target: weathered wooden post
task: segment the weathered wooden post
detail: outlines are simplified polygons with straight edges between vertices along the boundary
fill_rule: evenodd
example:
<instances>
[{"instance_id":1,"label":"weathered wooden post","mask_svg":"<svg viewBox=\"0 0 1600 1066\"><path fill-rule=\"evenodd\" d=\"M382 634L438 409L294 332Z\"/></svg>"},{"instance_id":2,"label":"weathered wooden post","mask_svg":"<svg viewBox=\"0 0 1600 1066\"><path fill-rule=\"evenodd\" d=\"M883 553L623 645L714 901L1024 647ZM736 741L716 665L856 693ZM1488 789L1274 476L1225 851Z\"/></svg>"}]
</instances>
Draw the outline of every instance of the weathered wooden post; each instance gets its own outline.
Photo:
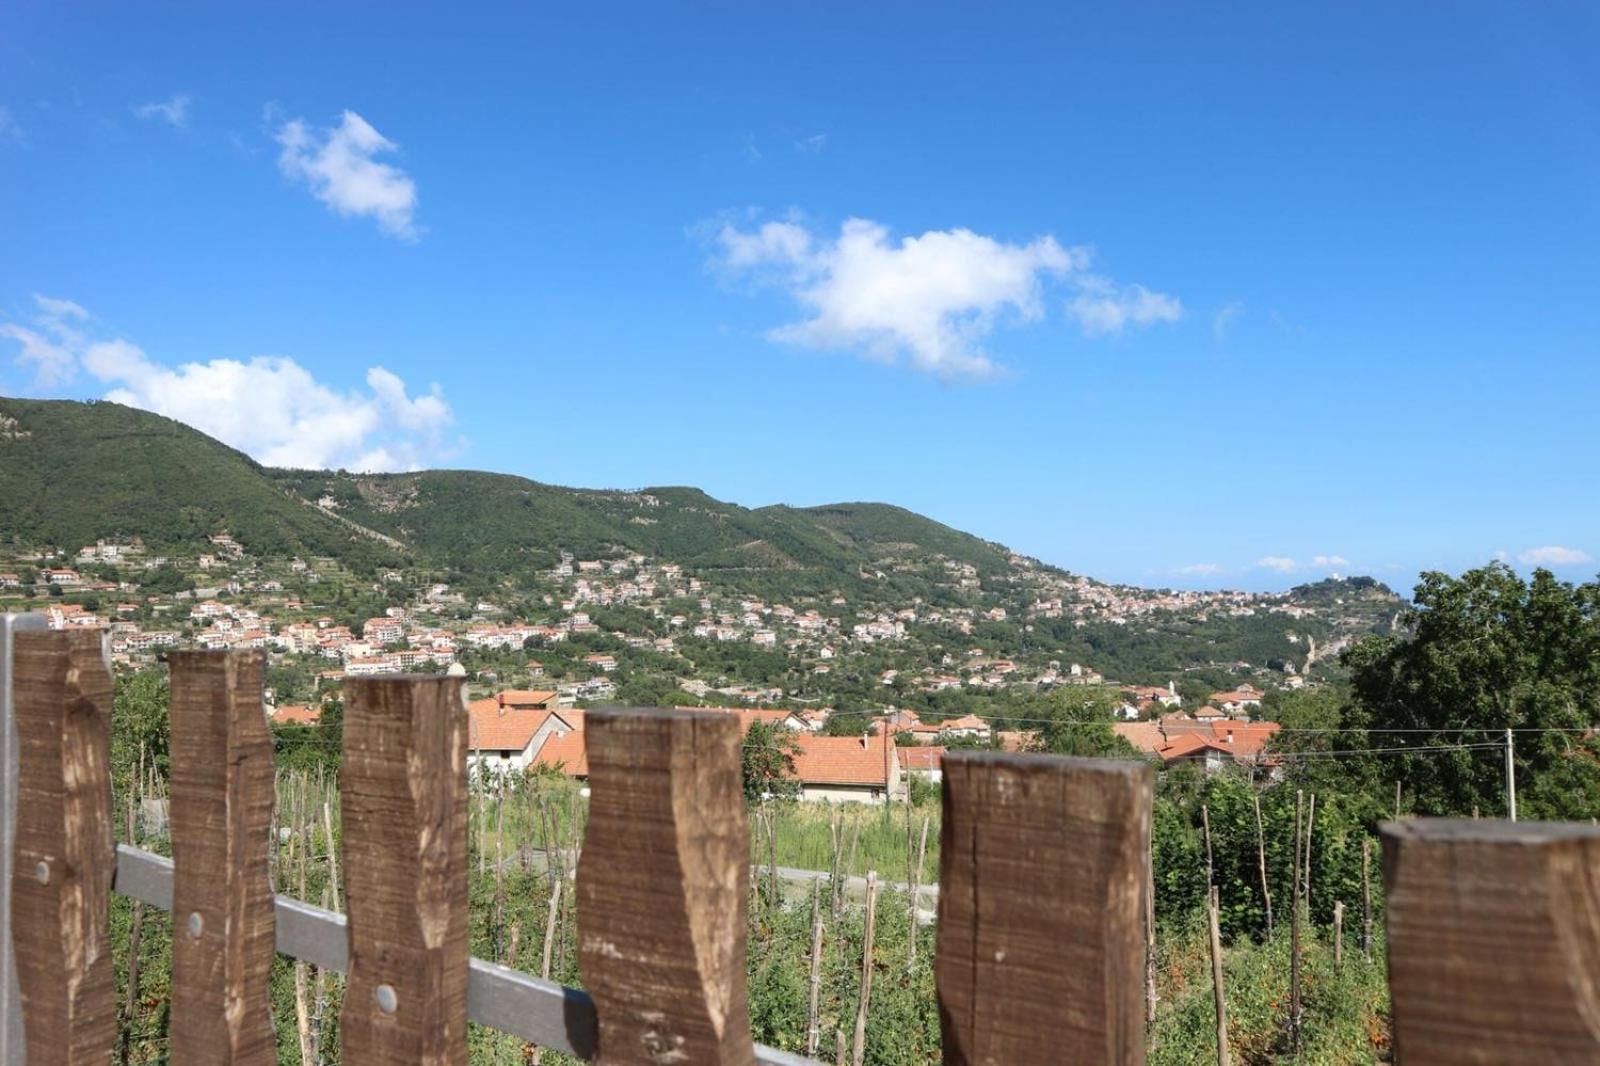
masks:
<instances>
[{"instance_id":1,"label":"weathered wooden post","mask_svg":"<svg viewBox=\"0 0 1600 1066\"><path fill-rule=\"evenodd\" d=\"M1600 1061L1600 828L1570 823L1515 823L1493 820L1418 819L1381 825L1388 921L1388 958L1396 1058L1408 1066L1468 1063L1592 1063Z\"/></svg>"},{"instance_id":2,"label":"weathered wooden post","mask_svg":"<svg viewBox=\"0 0 1600 1066\"><path fill-rule=\"evenodd\" d=\"M174 861L174 911L170 1053L174 1064L275 1064L276 1039L270 1014L270 972L274 956L274 901L268 874L269 835L275 798L272 742L263 707L264 652L171 652L171 775L170 830Z\"/></svg>"},{"instance_id":3,"label":"weathered wooden post","mask_svg":"<svg viewBox=\"0 0 1600 1066\"><path fill-rule=\"evenodd\" d=\"M752 1066L755 1060L746 999L746 951L749 832L742 790L739 724L733 716L686 711L601 709L587 713L591 795L589 832L579 860L577 882L580 970L597 1009L599 1031L598 1063L607 1066L641 1063L694 1063L709 1066Z\"/></svg>"},{"instance_id":4,"label":"weathered wooden post","mask_svg":"<svg viewBox=\"0 0 1600 1066\"><path fill-rule=\"evenodd\" d=\"M25 1063L25 1047L20 990L17 982L14 953L10 928L12 861L15 827L18 773L18 737L14 718L12 634L26 629L41 630L47 628L43 616L36 614L0 614L0 835L0 916L0 1063Z\"/></svg>"},{"instance_id":5,"label":"weathered wooden post","mask_svg":"<svg viewBox=\"0 0 1600 1066\"><path fill-rule=\"evenodd\" d=\"M113 689L100 632L81 631L23 631L13 634L14 710L19 746L10 917L29 1066L102 1065L111 1059L116 1041L115 985L109 929L109 901L115 864L109 746Z\"/></svg>"},{"instance_id":6,"label":"weathered wooden post","mask_svg":"<svg viewBox=\"0 0 1600 1066\"><path fill-rule=\"evenodd\" d=\"M466 744L467 716L457 678L367 677L347 679L340 798L350 969L340 1021L342 1060L351 1063L425 1063L429 1066L464 1066L467 1062L468 897Z\"/></svg>"},{"instance_id":7,"label":"weathered wooden post","mask_svg":"<svg viewBox=\"0 0 1600 1066\"><path fill-rule=\"evenodd\" d=\"M1144 893L1148 870L1152 771L1135 762L952 751L945 756L940 893L936 961L944 1061L951 1066L1003 1063L1020 1066L1061 1062L1127 1064L1143 1063Z\"/></svg>"}]
</instances>

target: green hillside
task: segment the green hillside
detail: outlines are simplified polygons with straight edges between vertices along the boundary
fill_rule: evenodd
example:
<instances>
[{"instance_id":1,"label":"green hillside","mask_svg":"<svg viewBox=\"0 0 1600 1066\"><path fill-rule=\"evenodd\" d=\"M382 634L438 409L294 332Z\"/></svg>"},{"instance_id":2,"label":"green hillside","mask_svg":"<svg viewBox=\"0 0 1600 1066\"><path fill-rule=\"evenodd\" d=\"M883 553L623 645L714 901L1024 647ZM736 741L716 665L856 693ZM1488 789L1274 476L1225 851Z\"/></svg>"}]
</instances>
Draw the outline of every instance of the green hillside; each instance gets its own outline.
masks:
<instances>
[{"instance_id":1,"label":"green hillside","mask_svg":"<svg viewBox=\"0 0 1600 1066\"><path fill-rule=\"evenodd\" d=\"M112 540L141 539L154 550L192 547L214 533L229 532L252 552L263 556L329 555L362 569L395 558L395 550L351 529L283 491L257 462L178 421L115 404L0 398L0 539L12 544L51 545L73 550L102 538Z\"/></svg>"},{"instance_id":2,"label":"green hillside","mask_svg":"<svg viewBox=\"0 0 1600 1066\"><path fill-rule=\"evenodd\" d=\"M13 544L73 549L100 539L141 539L154 550L192 548L214 533L227 532L261 557L331 556L359 572L397 563L432 567L483 588L554 567L564 552L582 559L635 551L758 593L859 591L870 585L879 599L932 594L931 583L919 569L940 567L945 556L993 573L1006 567L1004 549L899 508L878 504L847 504L803 509L779 506L749 510L688 487L655 487L632 492L563 488L509 475L449 470L380 475L270 469L192 428L157 415L111 403L0 399L0 517L0 537Z\"/></svg>"}]
</instances>

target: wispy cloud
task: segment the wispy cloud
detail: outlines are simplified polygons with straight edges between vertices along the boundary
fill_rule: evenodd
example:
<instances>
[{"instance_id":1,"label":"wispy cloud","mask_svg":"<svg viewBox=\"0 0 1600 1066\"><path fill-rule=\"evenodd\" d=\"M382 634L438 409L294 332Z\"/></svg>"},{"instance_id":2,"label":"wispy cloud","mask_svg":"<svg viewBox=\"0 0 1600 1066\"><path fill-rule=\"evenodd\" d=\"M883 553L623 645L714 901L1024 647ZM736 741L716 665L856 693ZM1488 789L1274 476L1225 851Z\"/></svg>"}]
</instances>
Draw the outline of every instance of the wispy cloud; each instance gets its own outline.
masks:
<instances>
[{"instance_id":1,"label":"wispy cloud","mask_svg":"<svg viewBox=\"0 0 1600 1066\"><path fill-rule=\"evenodd\" d=\"M0 144L12 143L21 145L25 139L24 130L15 118L9 107L0 104Z\"/></svg>"},{"instance_id":2,"label":"wispy cloud","mask_svg":"<svg viewBox=\"0 0 1600 1066\"><path fill-rule=\"evenodd\" d=\"M866 218L845 220L836 238L816 233L796 219L766 222L748 229L727 221L706 227L714 250L712 264L723 276L781 288L806 310L807 318L768 331L771 340L820 349L847 349L884 362L906 359L913 367L945 377L983 377L1001 369L982 344L1004 319L1033 323L1044 317L1046 286L1061 285L1078 293L1071 312L1088 333L1103 334L1181 314L1177 300L1135 285L1122 287L1088 271L1093 252L1084 247L1066 247L1049 234L1018 245L960 228L892 239L888 227Z\"/></svg>"},{"instance_id":3,"label":"wispy cloud","mask_svg":"<svg viewBox=\"0 0 1600 1066\"><path fill-rule=\"evenodd\" d=\"M84 372L107 388L105 399L149 410L187 423L270 465L309 468L342 468L366 471L415 469L445 460L463 443L446 437L454 416L437 385L413 395L400 377L379 365L367 369L364 389L340 390L323 383L293 359L277 356L214 360L170 366L156 361L127 339L96 334L90 314L72 301L35 297L39 311L31 329L0 323L0 336L19 342L18 360L50 371L50 383L58 383Z\"/></svg>"},{"instance_id":4,"label":"wispy cloud","mask_svg":"<svg viewBox=\"0 0 1600 1066\"><path fill-rule=\"evenodd\" d=\"M1227 304L1214 313L1212 320L1212 330L1214 337L1220 340L1229 333L1237 319L1245 313L1245 305L1239 301L1234 301Z\"/></svg>"},{"instance_id":5,"label":"wispy cloud","mask_svg":"<svg viewBox=\"0 0 1600 1066\"><path fill-rule=\"evenodd\" d=\"M176 128L183 128L188 124L191 99L187 94L174 94L166 101L152 102L136 105L131 108L132 112L141 119L163 121Z\"/></svg>"},{"instance_id":6,"label":"wispy cloud","mask_svg":"<svg viewBox=\"0 0 1600 1066\"><path fill-rule=\"evenodd\" d=\"M289 179L305 182L313 195L337 214L373 218L385 233L412 242L421 235L414 218L418 203L417 186L405 170L374 158L397 151L397 145L383 136L359 114L345 110L337 126L317 131L298 118L283 123L274 133L281 150L278 166Z\"/></svg>"},{"instance_id":7,"label":"wispy cloud","mask_svg":"<svg viewBox=\"0 0 1600 1066\"><path fill-rule=\"evenodd\" d=\"M1315 568L1345 568L1352 565L1349 560L1339 555L1315 555L1311 565Z\"/></svg>"},{"instance_id":8,"label":"wispy cloud","mask_svg":"<svg viewBox=\"0 0 1600 1066\"><path fill-rule=\"evenodd\" d=\"M1529 549L1519 553L1518 560L1525 565L1553 567L1575 566L1587 564L1594 560L1588 552L1578 549L1563 546L1549 545Z\"/></svg>"},{"instance_id":9,"label":"wispy cloud","mask_svg":"<svg viewBox=\"0 0 1600 1066\"><path fill-rule=\"evenodd\" d=\"M1171 323L1179 320L1184 312L1180 301L1169 295L1153 292L1138 284L1119 286L1107 279L1093 276L1079 278L1080 291L1067 305L1068 314L1077 321L1086 336L1099 336L1120 332L1128 325L1144 326L1160 322Z\"/></svg>"},{"instance_id":10,"label":"wispy cloud","mask_svg":"<svg viewBox=\"0 0 1600 1066\"><path fill-rule=\"evenodd\" d=\"M797 152L804 154L814 154L822 151L826 145L827 137L826 133L817 133L794 141L794 147Z\"/></svg>"},{"instance_id":11,"label":"wispy cloud","mask_svg":"<svg viewBox=\"0 0 1600 1066\"><path fill-rule=\"evenodd\" d=\"M34 312L22 321L0 321L0 337L16 342L18 346L14 359L17 364L31 369L34 388L49 388L71 379L76 369L77 352L84 343L81 324L88 316L84 309L71 301L34 294Z\"/></svg>"},{"instance_id":12,"label":"wispy cloud","mask_svg":"<svg viewBox=\"0 0 1600 1066\"><path fill-rule=\"evenodd\" d=\"M1192 576L1214 576L1223 573L1223 567L1215 563L1195 563L1178 568L1177 573Z\"/></svg>"},{"instance_id":13,"label":"wispy cloud","mask_svg":"<svg viewBox=\"0 0 1600 1066\"><path fill-rule=\"evenodd\" d=\"M1269 555L1256 560L1255 567L1272 570L1281 573L1290 573L1300 568L1295 559L1287 557Z\"/></svg>"}]
</instances>

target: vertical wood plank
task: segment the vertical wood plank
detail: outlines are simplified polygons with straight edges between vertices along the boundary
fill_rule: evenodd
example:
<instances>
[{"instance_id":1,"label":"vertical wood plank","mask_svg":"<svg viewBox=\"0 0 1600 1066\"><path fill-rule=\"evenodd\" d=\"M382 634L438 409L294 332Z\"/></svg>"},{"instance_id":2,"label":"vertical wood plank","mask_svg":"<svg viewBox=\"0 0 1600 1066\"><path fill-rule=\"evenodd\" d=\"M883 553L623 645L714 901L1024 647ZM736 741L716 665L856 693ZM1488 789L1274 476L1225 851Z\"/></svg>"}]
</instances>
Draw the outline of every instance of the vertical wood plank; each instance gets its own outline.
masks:
<instances>
[{"instance_id":1,"label":"vertical wood plank","mask_svg":"<svg viewBox=\"0 0 1600 1066\"><path fill-rule=\"evenodd\" d=\"M273 749L263 705L264 652L171 652L171 734L170 835L175 865L170 1051L173 1064L276 1064L276 1040L270 1012L270 972L274 954L274 903L268 874L269 838L274 804Z\"/></svg>"},{"instance_id":2,"label":"vertical wood plank","mask_svg":"<svg viewBox=\"0 0 1600 1066\"><path fill-rule=\"evenodd\" d=\"M579 861L577 882L580 970L596 1006L599 1024L598 1064L614 1066L642 1063L750 1066L755 1062L745 990L748 828L740 767L740 728L733 716L679 711L596 710L587 714L591 796L589 829Z\"/></svg>"},{"instance_id":3,"label":"vertical wood plank","mask_svg":"<svg viewBox=\"0 0 1600 1066\"><path fill-rule=\"evenodd\" d=\"M0 614L0 835L0 906L0 1063L24 1063L25 1049L20 992L17 982L9 919L11 902L12 860L15 832L18 767L18 742L13 703L12 634L27 629L46 629L44 617L38 614Z\"/></svg>"},{"instance_id":4,"label":"vertical wood plank","mask_svg":"<svg viewBox=\"0 0 1600 1066\"><path fill-rule=\"evenodd\" d=\"M1381 825L1388 933L1388 956L1396 1058L1408 1066L1473 1063L1592 1063L1600 1061L1600 830L1588 824L1422 819Z\"/></svg>"},{"instance_id":5,"label":"vertical wood plank","mask_svg":"<svg viewBox=\"0 0 1600 1066\"><path fill-rule=\"evenodd\" d=\"M10 915L29 1066L103 1065L110 1059L116 1039L116 1008L108 907L115 862L109 765L109 733L113 686L98 631L20 632L14 633L14 699L19 748L19 769Z\"/></svg>"},{"instance_id":6,"label":"vertical wood plank","mask_svg":"<svg viewBox=\"0 0 1600 1066\"><path fill-rule=\"evenodd\" d=\"M466 752L467 719L460 680L453 678L370 677L346 679L343 763L340 780L343 874L345 880L350 969L340 1021L342 1060L349 1063L465 1065L467 1061L468 892Z\"/></svg>"},{"instance_id":7,"label":"vertical wood plank","mask_svg":"<svg viewBox=\"0 0 1600 1066\"><path fill-rule=\"evenodd\" d=\"M945 755L939 913L936 972L945 1063L954 1066L1143 1062L1144 887L1147 875L1152 773L1144 764L1120 761L953 751Z\"/></svg>"}]
</instances>

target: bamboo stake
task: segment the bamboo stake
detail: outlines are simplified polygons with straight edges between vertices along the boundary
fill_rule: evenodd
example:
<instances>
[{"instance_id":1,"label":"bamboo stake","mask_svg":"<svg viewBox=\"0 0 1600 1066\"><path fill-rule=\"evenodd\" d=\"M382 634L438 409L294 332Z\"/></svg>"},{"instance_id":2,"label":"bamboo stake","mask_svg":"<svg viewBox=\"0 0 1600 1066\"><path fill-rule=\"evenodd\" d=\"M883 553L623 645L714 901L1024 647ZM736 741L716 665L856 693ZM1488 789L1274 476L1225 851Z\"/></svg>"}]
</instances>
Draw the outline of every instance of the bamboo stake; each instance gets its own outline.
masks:
<instances>
[{"instance_id":1,"label":"bamboo stake","mask_svg":"<svg viewBox=\"0 0 1600 1066\"><path fill-rule=\"evenodd\" d=\"M1310 797L1307 811L1305 831L1304 881L1303 904L1304 913L1307 923L1307 931L1314 934L1314 920L1312 916L1312 857L1314 821L1317 802L1317 797L1314 792Z\"/></svg>"},{"instance_id":2,"label":"bamboo stake","mask_svg":"<svg viewBox=\"0 0 1600 1066\"><path fill-rule=\"evenodd\" d=\"M830 880L831 914L834 921L838 920L842 903L842 889L840 883L840 873L843 851L843 841L844 829L841 812L837 812L830 821L830 834L833 852Z\"/></svg>"},{"instance_id":3,"label":"bamboo stake","mask_svg":"<svg viewBox=\"0 0 1600 1066\"><path fill-rule=\"evenodd\" d=\"M1155 886L1153 871L1153 856L1147 851L1146 859L1145 898L1146 970L1146 1006L1145 1019L1148 1026L1155 1022L1158 996L1157 984L1158 968L1158 950L1156 932Z\"/></svg>"},{"instance_id":4,"label":"bamboo stake","mask_svg":"<svg viewBox=\"0 0 1600 1066\"><path fill-rule=\"evenodd\" d=\"M1272 899L1268 881L1264 839L1264 828L1258 792L1252 792L1258 840L1258 862L1262 894L1264 903L1267 940L1271 942L1274 934L1273 925Z\"/></svg>"},{"instance_id":5,"label":"bamboo stake","mask_svg":"<svg viewBox=\"0 0 1600 1066\"><path fill-rule=\"evenodd\" d=\"M139 1022L140 948L142 936L143 913L144 903L134 900L131 910L131 924L128 943L127 982L123 1014L124 1023L121 1045L121 1060L125 1065L131 1062L131 1037ZM126 838L130 845L137 845L136 806L139 799L130 791L126 807Z\"/></svg>"},{"instance_id":6,"label":"bamboo stake","mask_svg":"<svg viewBox=\"0 0 1600 1066\"><path fill-rule=\"evenodd\" d=\"M1297 1054L1300 1041L1301 997L1301 956L1300 933L1301 895L1300 889L1302 804L1303 793L1297 790L1296 797L1294 862L1292 880L1291 944L1291 989L1289 1025L1292 1045Z\"/></svg>"},{"instance_id":7,"label":"bamboo stake","mask_svg":"<svg viewBox=\"0 0 1600 1066\"><path fill-rule=\"evenodd\" d=\"M929 824L928 816L923 816L920 839L917 850L915 863L910 884L910 923L908 937L908 970L914 970L916 964L918 944L919 912L922 878Z\"/></svg>"},{"instance_id":8,"label":"bamboo stake","mask_svg":"<svg viewBox=\"0 0 1600 1066\"><path fill-rule=\"evenodd\" d=\"M325 800L323 804L323 817L326 839L329 886L332 909L337 912L341 910L339 896L339 882L338 849L335 844L331 806L331 802Z\"/></svg>"},{"instance_id":9,"label":"bamboo stake","mask_svg":"<svg viewBox=\"0 0 1600 1066\"><path fill-rule=\"evenodd\" d=\"M877 889L876 872L869 869L867 876L863 941L862 970L858 1008L855 1026L853 1066L863 1066L866 1052L866 1027L870 1000L873 969L873 945L875 929L875 909Z\"/></svg>"},{"instance_id":10,"label":"bamboo stake","mask_svg":"<svg viewBox=\"0 0 1600 1066\"><path fill-rule=\"evenodd\" d=\"M1207 803L1202 803L1202 812L1203 832L1206 860L1206 880L1208 889L1215 886L1212 840L1209 822L1209 811Z\"/></svg>"},{"instance_id":11,"label":"bamboo stake","mask_svg":"<svg viewBox=\"0 0 1600 1066\"><path fill-rule=\"evenodd\" d=\"M297 1029L302 1065L313 1066L318 1060L316 1044L313 1038L309 993L310 967L305 963L297 959L294 965L294 992ZM303 814L305 798L303 788L299 796L299 805L294 814L300 846L298 850L298 895L302 900L306 898L307 847L309 840L304 831ZM291 862L296 859L295 838L291 838Z\"/></svg>"},{"instance_id":12,"label":"bamboo stake","mask_svg":"<svg viewBox=\"0 0 1600 1066\"><path fill-rule=\"evenodd\" d=\"M775 908L781 908L782 900L779 884L777 854L777 843L775 823L776 819L776 810L767 811L767 829L769 848L769 889L771 900L771 905Z\"/></svg>"},{"instance_id":13,"label":"bamboo stake","mask_svg":"<svg viewBox=\"0 0 1600 1066\"><path fill-rule=\"evenodd\" d=\"M1208 894L1208 909L1209 943L1214 994L1214 1001L1216 1028L1216 1053L1218 1066L1229 1066L1230 1058L1224 984L1223 962L1219 926L1219 896L1214 886Z\"/></svg>"},{"instance_id":14,"label":"bamboo stake","mask_svg":"<svg viewBox=\"0 0 1600 1066\"><path fill-rule=\"evenodd\" d=\"M824 927L820 905L820 879L813 882L813 921L811 947L807 1039L806 1056L814 1058L817 1053L820 1040L820 1023L819 1008L821 985L821 970Z\"/></svg>"},{"instance_id":15,"label":"bamboo stake","mask_svg":"<svg viewBox=\"0 0 1600 1066\"><path fill-rule=\"evenodd\" d=\"M1363 840L1362 858L1363 906L1362 949L1365 960L1371 961L1372 925L1370 869L1371 838Z\"/></svg>"},{"instance_id":16,"label":"bamboo stake","mask_svg":"<svg viewBox=\"0 0 1600 1066\"><path fill-rule=\"evenodd\" d=\"M1333 917L1334 927L1334 959L1336 968L1342 967L1343 949L1343 929L1344 905L1342 901L1336 901L1334 905Z\"/></svg>"}]
</instances>

